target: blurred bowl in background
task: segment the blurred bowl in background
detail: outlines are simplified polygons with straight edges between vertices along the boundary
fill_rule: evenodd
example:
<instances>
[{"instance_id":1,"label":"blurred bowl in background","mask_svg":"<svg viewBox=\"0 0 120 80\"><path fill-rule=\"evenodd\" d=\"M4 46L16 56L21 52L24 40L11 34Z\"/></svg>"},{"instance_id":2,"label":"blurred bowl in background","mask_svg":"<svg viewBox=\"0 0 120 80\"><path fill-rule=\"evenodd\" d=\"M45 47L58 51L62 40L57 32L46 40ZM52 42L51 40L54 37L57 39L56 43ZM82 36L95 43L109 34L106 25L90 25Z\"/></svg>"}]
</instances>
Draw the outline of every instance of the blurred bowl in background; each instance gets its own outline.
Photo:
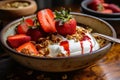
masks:
<instances>
[{"instance_id":1,"label":"blurred bowl in background","mask_svg":"<svg viewBox=\"0 0 120 80\"><path fill-rule=\"evenodd\" d=\"M11 20L25 16L27 16L33 14L37 11L37 5L35 1L33 0L2 0L4 1L0 1L0 19L5 20Z\"/></svg>"},{"instance_id":2,"label":"blurred bowl in background","mask_svg":"<svg viewBox=\"0 0 120 80\"><path fill-rule=\"evenodd\" d=\"M120 17L120 13L116 13L108 14L102 13L91 9L87 6L94 0L83 0L81 3L81 11L84 13L88 14L99 17L104 18L116 18ZM111 3L110 1L106 3ZM112 2L113 3L115 4L116 0L115 2ZM119 0L118 2L120 2ZM118 3L117 5L119 5Z\"/></svg>"},{"instance_id":3,"label":"blurred bowl in background","mask_svg":"<svg viewBox=\"0 0 120 80\"><path fill-rule=\"evenodd\" d=\"M80 9L82 13L87 14L94 16L95 16L104 20L111 24L115 29L117 33L120 31L119 29L120 25L120 13L116 13L108 14L102 13L91 9L87 6L94 0L84 0L81 2L81 6ZM105 0L106 2L112 4L113 3L117 5L120 5L119 2L120 4L120 0Z\"/></svg>"}]
</instances>

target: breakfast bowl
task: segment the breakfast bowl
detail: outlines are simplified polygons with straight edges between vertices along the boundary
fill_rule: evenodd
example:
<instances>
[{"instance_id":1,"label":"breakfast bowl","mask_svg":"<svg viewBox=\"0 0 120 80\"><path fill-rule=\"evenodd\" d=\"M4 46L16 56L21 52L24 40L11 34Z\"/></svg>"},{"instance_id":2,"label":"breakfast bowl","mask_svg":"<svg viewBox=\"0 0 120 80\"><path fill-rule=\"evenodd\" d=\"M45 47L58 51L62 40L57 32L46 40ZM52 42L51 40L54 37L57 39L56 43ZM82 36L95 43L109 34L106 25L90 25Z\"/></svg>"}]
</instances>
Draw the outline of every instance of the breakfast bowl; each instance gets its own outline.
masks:
<instances>
[{"instance_id":1,"label":"breakfast bowl","mask_svg":"<svg viewBox=\"0 0 120 80\"><path fill-rule=\"evenodd\" d=\"M104 13L99 11L93 10L94 9L90 7L90 4L94 1L92 0L85 0L81 2L81 6L80 9L82 13L91 15L97 17L106 21L112 25L115 29L117 32L119 31L117 31L120 24L119 21L120 23L120 12ZM105 2L103 3L102 4L106 6L106 2L107 3L108 6L108 4L111 5L111 3L113 7L113 4L117 6L119 6L120 6L120 5L119 5L120 1L116 0L104 0ZM98 0L98 1L99 1L100 0ZM107 10L106 9L106 11L107 11Z\"/></svg>"},{"instance_id":2,"label":"breakfast bowl","mask_svg":"<svg viewBox=\"0 0 120 80\"><path fill-rule=\"evenodd\" d=\"M8 20L8 17L10 21L10 19L13 20L17 18L21 18L20 17L31 15L34 14L37 10L37 5L35 1L31 0L16 0L18 1L14 0L2 0L4 1L0 1L0 18L4 20Z\"/></svg>"},{"instance_id":3,"label":"breakfast bowl","mask_svg":"<svg viewBox=\"0 0 120 80\"><path fill-rule=\"evenodd\" d=\"M3 48L6 52L7 53L15 60L21 64L29 68L41 71L54 72L63 72L77 70L82 69L89 66L93 64L97 61L99 60L104 56L105 56L112 46L114 44L110 42L109 41L104 44L106 45L97 50L90 52L85 53L87 54L82 54L70 56L58 57L45 57L35 56L23 54L10 47L7 42L7 38L10 34L11 35L15 34L15 29L18 24L19 24L22 19L23 18L16 20L7 25L1 30L0 39L1 44ZM71 14L76 20L78 25L83 24L81 25L90 26L93 30L94 31L103 34L108 35L114 37L116 37L116 33L114 29L113 29L111 25L104 21L100 19L89 15L73 12L71 12ZM25 19L30 18L34 18L37 16L35 15L31 15L33 16L29 16L25 17ZM78 48L75 46L74 46L74 47Z\"/></svg>"}]
</instances>

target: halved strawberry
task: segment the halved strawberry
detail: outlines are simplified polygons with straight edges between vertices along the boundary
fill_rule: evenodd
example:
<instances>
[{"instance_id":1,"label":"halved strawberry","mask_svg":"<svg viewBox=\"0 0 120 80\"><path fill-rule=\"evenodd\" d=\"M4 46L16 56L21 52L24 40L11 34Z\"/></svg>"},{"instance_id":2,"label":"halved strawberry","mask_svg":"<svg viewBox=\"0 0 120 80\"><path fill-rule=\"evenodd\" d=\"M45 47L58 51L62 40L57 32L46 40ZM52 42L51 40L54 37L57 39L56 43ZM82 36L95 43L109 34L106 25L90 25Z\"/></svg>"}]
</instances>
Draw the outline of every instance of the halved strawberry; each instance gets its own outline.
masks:
<instances>
[{"instance_id":1,"label":"halved strawberry","mask_svg":"<svg viewBox=\"0 0 120 80\"><path fill-rule=\"evenodd\" d=\"M26 34L27 30L32 26L34 26L34 21L30 18L28 18L24 20L17 26L16 31L18 34Z\"/></svg>"},{"instance_id":2,"label":"halved strawberry","mask_svg":"<svg viewBox=\"0 0 120 80\"><path fill-rule=\"evenodd\" d=\"M42 28L45 32L49 32L53 33L56 32L55 23L54 19L54 15L52 11L49 9L43 9L45 10L41 10L37 13L37 17L40 24Z\"/></svg>"},{"instance_id":3,"label":"halved strawberry","mask_svg":"<svg viewBox=\"0 0 120 80\"><path fill-rule=\"evenodd\" d=\"M25 43L31 40L31 37L24 34L15 34L17 35L8 36L7 39L8 44L13 48L16 48L24 43Z\"/></svg>"},{"instance_id":4,"label":"halved strawberry","mask_svg":"<svg viewBox=\"0 0 120 80\"><path fill-rule=\"evenodd\" d=\"M76 31L76 21L72 16L70 13L70 11L68 10L63 9L63 10L60 11L62 12L56 12L58 11L55 12L56 16L55 21L56 19L56 28L58 33L65 36L65 35L69 34L70 35L75 33Z\"/></svg>"},{"instance_id":5,"label":"halved strawberry","mask_svg":"<svg viewBox=\"0 0 120 80\"><path fill-rule=\"evenodd\" d=\"M19 52L23 52L21 51L25 49L26 50L28 50L24 52L27 52L24 54L28 54L26 53L31 54L29 53L34 54L38 54L38 52L34 44L30 42L27 42L23 44L17 48L15 49Z\"/></svg>"}]
</instances>

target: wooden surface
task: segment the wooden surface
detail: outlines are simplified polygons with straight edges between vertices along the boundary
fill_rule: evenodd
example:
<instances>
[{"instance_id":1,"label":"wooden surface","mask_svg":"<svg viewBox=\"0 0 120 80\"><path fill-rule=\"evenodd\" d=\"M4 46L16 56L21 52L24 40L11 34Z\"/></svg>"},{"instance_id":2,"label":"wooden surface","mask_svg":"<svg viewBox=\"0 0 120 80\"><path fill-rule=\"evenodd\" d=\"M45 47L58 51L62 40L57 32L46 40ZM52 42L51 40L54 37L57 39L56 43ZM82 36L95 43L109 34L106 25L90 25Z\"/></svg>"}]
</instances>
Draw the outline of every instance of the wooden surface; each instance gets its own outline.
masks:
<instances>
[{"instance_id":1,"label":"wooden surface","mask_svg":"<svg viewBox=\"0 0 120 80\"><path fill-rule=\"evenodd\" d=\"M58 73L54 73L38 71L32 70L22 66L23 65L21 65L17 63L8 56L10 55L5 54L4 51L1 50L0 59L0 80L120 80L120 44L115 44L105 57L101 59L93 65L90 66L90 67L80 70L70 72ZM72 7L72 10L78 12L79 12L79 7L74 7L76 6ZM117 33L119 39L120 32L118 30ZM113 26L118 29L119 26Z\"/></svg>"}]
</instances>

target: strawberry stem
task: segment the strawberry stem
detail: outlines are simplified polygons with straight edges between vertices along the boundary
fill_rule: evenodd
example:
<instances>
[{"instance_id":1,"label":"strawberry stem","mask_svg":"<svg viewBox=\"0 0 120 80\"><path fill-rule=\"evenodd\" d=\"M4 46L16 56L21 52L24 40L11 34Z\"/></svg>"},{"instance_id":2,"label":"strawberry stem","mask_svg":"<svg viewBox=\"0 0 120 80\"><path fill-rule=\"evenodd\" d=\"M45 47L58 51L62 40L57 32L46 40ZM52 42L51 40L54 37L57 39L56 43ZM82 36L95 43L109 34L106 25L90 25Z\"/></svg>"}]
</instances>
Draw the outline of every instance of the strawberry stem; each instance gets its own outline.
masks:
<instances>
[{"instance_id":1,"label":"strawberry stem","mask_svg":"<svg viewBox=\"0 0 120 80\"><path fill-rule=\"evenodd\" d=\"M65 10L67 9L63 8L60 10L60 12L56 10L55 11L55 17L56 15L55 20L56 20L60 22L60 26L61 25L68 21L72 18L72 15L70 13L71 9Z\"/></svg>"},{"instance_id":2,"label":"strawberry stem","mask_svg":"<svg viewBox=\"0 0 120 80\"><path fill-rule=\"evenodd\" d=\"M97 7L97 11L103 11L104 9L103 5L101 4L100 3Z\"/></svg>"},{"instance_id":3,"label":"strawberry stem","mask_svg":"<svg viewBox=\"0 0 120 80\"><path fill-rule=\"evenodd\" d=\"M22 20L23 23L25 19L23 15Z\"/></svg>"}]
</instances>

